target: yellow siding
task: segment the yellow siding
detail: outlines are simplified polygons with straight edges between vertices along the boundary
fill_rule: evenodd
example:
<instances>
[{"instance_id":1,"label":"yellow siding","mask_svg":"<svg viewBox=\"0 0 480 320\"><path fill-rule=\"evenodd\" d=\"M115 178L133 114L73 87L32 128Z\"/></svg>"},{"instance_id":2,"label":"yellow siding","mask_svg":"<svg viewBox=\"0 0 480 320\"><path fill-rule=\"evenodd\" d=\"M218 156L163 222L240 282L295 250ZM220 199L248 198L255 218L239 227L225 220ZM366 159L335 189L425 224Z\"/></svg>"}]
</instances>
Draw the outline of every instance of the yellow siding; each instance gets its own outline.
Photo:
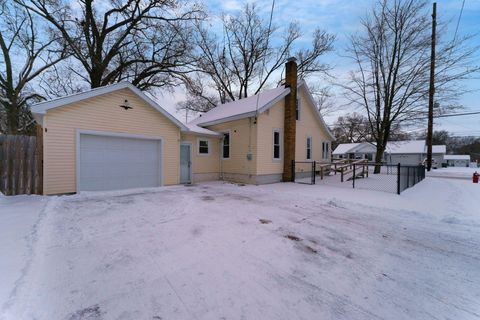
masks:
<instances>
[{"instance_id":1,"label":"yellow siding","mask_svg":"<svg viewBox=\"0 0 480 320\"><path fill-rule=\"evenodd\" d=\"M220 138L211 137L188 134L182 134L182 142L188 142L192 144L192 174L216 173L220 173ZM198 138L209 140L210 154L208 155L198 154Z\"/></svg>"},{"instance_id":2,"label":"yellow siding","mask_svg":"<svg viewBox=\"0 0 480 320\"><path fill-rule=\"evenodd\" d=\"M283 145L284 111L284 99L278 102L266 112L259 115L258 120L258 135L257 133L258 141L258 150L262 151L258 153L257 162L257 174L261 175L266 174L277 174L283 172ZM273 131L278 128L281 132L281 160L273 160Z\"/></svg>"},{"instance_id":3,"label":"yellow siding","mask_svg":"<svg viewBox=\"0 0 480 320\"><path fill-rule=\"evenodd\" d=\"M244 119L227 122L217 125L209 126L208 129L218 132L226 131L230 131L230 159L222 159L220 163L221 167L220 168L221 172L227 173L253 175L256 175L256 130L257 132L253 117ZM252 159L248 161L247 156L248 152L252 154Z\"/></svg>"},{"instance_id":4,"label":"yellow siding","mask_svg":"<svg viewBox=\"0 0 480 320\"><path fill-rule=\"evenodd\" d=\"M297 121L296 130L296 152L295 159L298 161L306 161L306 140L308 136L312 137L312 144L313 158L310 160L329 162L330 156L326 159L322 159L322 142L332 142L324 126L319 121L315 113L316 106L312 105L307 97L304 87L298 91L298 97L300 100L300 120ZM331 144L329 147L329 152L331 152Z\"/></svg>"},{"instance_id":5,"label":"yellow siding","mask_svg":"<svg viewBox=\"0 0 480 320\"><path fill-rule=\"evenodd\" d=\"M47 131L44 135L44 194L52 194L76 192L76 129L135 134L161 137L163 145L163 183L166 185L179 184L179 152L180 130L176 125L133 93L128 88L81 101L64 107L48 110L45 119L45 127ZM127 98L133 108L127 111L119 107Z\"/></svg>"},{"instance_id":6,"label":"yellow siding","mask_svg":"<svg viewBox=\"0 0 480 320\"><path fill-rule=\"evenodd\" d=\"M258 139L257 143L258 147L257 173L258 175L273 174L278 174L283 172L283 152L284 106L284 100L281 100L268 111L259 115L258 120ZM332 142L325 128L319 121L315 113L315 106L311 104L303 87L298 92L298 97L300 100L300 119L296 124L296 153L295 157L297 161L306 161L306 140L307 136L312 137L312 145L313 157L310 161L329 161L330 157L326 160L322 159L322 142ZM282 160L273 160L273 129L281 129L282 143ZM329 151L331 152L331 145Z\"/></svg>"}]
</instances>

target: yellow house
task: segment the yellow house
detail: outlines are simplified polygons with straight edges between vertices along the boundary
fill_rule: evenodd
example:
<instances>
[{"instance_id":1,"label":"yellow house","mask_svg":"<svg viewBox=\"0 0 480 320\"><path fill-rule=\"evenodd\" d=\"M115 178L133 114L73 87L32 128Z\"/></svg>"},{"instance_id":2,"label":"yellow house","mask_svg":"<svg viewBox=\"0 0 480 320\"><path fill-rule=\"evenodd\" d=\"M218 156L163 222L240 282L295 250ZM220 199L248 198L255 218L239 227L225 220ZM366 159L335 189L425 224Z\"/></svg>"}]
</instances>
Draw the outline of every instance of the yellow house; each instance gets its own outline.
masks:
<instances>
[{"instance_id":1,"label":"yellow house","mask_svg":"<svg viewBox=\"0 0 480 320\"><path fill-rule=\"evenodd\" d=\"M183 124L129 82L124 82L53 100L40 103L32 107L33 116L43 128L44 154L44 194L74 193L81 191L153 187L220 179L232 181L257 184L290 181L291 160L329 162L332 136L317 109L305 81L296 85L296 63L290 60L287 64L287 83L277 88L265 91L258 95L218 106L187 124ZM294 74L288 71L288 64L294 64Z\"/></svg>"}]
</instances>

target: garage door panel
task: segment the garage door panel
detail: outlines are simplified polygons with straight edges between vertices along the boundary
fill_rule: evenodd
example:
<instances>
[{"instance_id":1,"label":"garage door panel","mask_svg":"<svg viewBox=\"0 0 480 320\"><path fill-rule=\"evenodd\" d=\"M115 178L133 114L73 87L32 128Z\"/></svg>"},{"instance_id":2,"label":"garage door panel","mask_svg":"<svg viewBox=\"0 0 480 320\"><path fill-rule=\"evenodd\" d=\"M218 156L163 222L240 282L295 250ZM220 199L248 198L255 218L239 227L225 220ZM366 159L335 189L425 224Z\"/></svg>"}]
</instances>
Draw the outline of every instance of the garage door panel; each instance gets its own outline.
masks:
<instances>
[{"instance_id":1,"label":"garage door panel","mask_svg":"<svg viewBox=\"0 0 480 320\"><path fill-rule=\"evenodd\" d=\"M131 138L116 137L89 135L82 134L80 137L80 162L79 167L80 171L79 184L80 190L87 190L91 191L104 190L110 190L143 187L155 187L159 185L160 177L160 161L161 157L160 150L160 140L151 140Z\"/></svg>"},{"instance_id":2,"label":"garage door panel","mask_svg":"<svg viewBox=\"0 0 480 320\"><path fill-rule=\"evenodd\" d=\"M86 135L81 135L82 142L81 144L81 148L90 150L97 149L103 150L106 146L106 142L104 137L100 136Z\"/></svg>"}]
</instances>

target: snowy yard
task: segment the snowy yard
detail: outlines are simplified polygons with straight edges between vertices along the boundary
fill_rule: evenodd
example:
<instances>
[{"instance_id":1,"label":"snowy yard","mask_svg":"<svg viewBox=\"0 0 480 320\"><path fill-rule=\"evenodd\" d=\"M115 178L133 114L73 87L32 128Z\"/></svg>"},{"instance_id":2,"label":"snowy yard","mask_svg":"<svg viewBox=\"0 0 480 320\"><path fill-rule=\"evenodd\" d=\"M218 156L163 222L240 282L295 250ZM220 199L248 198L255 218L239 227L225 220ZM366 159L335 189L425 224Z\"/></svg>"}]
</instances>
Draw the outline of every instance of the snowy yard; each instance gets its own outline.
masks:
<instances>
[{"instance_id":1,"label":"snowy yard","mask_svg":"<svg viewBox=\"0 0 480 320\"><path fill-rule=\"evenodd\" d=\"M480 174L480 168L466 167L448 167L446 168L440 168L432 170L429 172L427 172L427 176L435 177L454 178L458 178L471 179L474 172L479 172Z\"/></svg>"},{"instance_id":2,"label":"snowy yard","mask_svg":"<svg viewBox=\"0 0 480 320\"><path fill-rule=\"evenodd\" d=\"M337 188L325 185L278 184L261 186L241 186L217 182L188 187L178 186L133 193L103 193L56 197L0 197L0 318L9 319L302 319L480 319L480 187L466 180L429 178L400 195L357 189Z\"/></svg>"}]
</instances>

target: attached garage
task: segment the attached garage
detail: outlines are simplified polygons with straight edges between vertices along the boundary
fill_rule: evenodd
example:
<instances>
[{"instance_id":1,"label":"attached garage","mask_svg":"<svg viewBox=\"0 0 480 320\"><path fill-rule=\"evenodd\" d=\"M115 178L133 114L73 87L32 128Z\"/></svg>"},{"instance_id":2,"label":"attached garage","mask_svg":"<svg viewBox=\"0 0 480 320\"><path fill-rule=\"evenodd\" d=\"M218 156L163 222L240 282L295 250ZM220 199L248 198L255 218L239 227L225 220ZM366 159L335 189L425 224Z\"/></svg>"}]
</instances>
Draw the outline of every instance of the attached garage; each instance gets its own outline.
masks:
<instances>
[{"instance_id":1,"label":"attached garage","mask_svg":"<svg viewBox=\"0 0 480 320\"><path fill-rule=\"evenodd\" d=\"M128 82L124 82L41 103L31 107L36 121L43 126L43 154L44 158L43 173L43 186L44 194L61 194L85 191L111 190L153 187L178 184L180 168L180 148L181 132L190 130L137 88Z\"/></svg>"},{"instance_id":2,"label":"attached garage","mask_svg":"<svg viewBox=\"0 0 480 320\"><path fill-rule=\"evenodd\" d=\"M125 189L131 188L152 187L157 187L161 185L161 167L162 159L160 139L92 133L84 132L78 132L77 172L78 180L77 190L82 191L91 191Z\"/></svg>"}]
</instances>

